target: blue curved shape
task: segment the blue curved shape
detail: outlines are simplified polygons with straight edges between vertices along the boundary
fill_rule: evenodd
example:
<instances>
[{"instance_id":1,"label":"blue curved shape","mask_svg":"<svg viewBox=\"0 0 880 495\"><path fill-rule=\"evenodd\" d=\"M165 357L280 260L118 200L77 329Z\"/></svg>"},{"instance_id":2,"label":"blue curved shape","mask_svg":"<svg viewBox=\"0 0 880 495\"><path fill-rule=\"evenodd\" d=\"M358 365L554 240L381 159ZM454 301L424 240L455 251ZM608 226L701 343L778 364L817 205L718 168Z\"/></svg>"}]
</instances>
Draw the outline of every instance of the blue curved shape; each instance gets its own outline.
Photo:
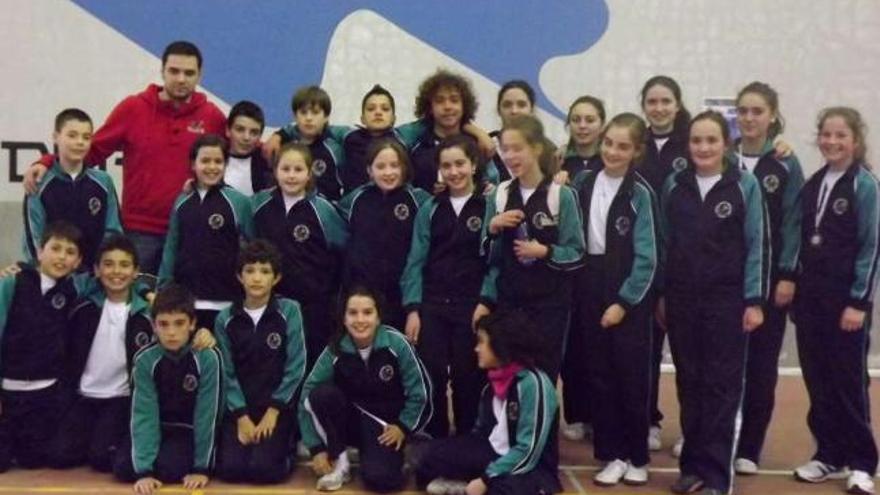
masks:
<instances>
[{"instance_id":1,"label":"blue curved shape","mask_svg":"<svg viewBox=\"0 0 880 495\"><path fill-rule=\"evenodd\" d=\"M194 1L156 0L145 2L108 2L104 0L73 0L76 4L154 55L160 56L167 43L176 39L189 39L199 46L205 58L204 86L230 103L246 98L256 101L265 109L269 123L277 125L290 121L289 99L295 87L320 82L330 39L338 23L349 14L360 9L372 10L406 31L499 84L511 78L524 78L537 90L539 106L559 116L564 112L552 104L541 89L538 79L540 69L550 57L586 52L602 35L608 27L609 13L605 0L506 0L502 1L450 0L435 2L404 0L363 0L358 2L267 0L244 2L237 0Z\"/></svg>"}]
</instances>

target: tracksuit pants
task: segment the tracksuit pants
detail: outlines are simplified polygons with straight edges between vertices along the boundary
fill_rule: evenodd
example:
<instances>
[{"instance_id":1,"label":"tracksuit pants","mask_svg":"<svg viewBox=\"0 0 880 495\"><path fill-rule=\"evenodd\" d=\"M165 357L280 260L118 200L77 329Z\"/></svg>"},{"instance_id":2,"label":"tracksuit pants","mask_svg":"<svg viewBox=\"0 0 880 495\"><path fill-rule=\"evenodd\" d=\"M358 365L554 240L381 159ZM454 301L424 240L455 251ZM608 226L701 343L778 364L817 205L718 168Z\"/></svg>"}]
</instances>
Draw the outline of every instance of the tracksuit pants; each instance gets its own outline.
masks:
<instances>
[{"instance_id":1,"label":"tracksuit pants","mask_svg":"<svg viewBox=\"0 0 880 495\"><path fill-rule=\"evenodd\" d=\"M124 438L128 436L131 406L130 397L121 397L98 399L77 395L61 417L57 433L52 443L51 465L56 468L69 468L87 464L99 472L111 472L119 448Z\"/></svg>"},{"instance_id":2,"label":"tracksuit pants","mask_svg":"<svg viewBox=\"0 0 880 495\"><path fill-rule=\"evenodd\" d=\"M744 307L741 297L728 297L703 294L695 295L666 294L666 307L670 342L675 364L682 432L685 439L684 447L679 462L682 475L695 475L702 479L706 487L728 492L732 486L733 468L733 457L737 444L736 419L741 410L747 353L748 334L743 331L742 322Z\"/></svg>"},{"instance_id":3,"label":"tracksuit pants","mask_svg":"<svg viewBox=\"0 0 880 495\"><path fill-rule=\"evenodd\" d=\"M327 294L326 296L305 300L298 300L301 306L307 356L307 371L311 370L320 355L331 339L338 324L336 312L338 296L334 294Z\"/></svg>"},{"instance_id":4,"label":"tracksuit pants","mask_svg":"<svg viewBox=\"0 0 880 495\"><path fill-rule=\"evenodd\" d=\"M274 432L270 437L256 444L244 445L239 442L237 420L230 415L225 418L221 429L216 471L218 478L236 483L270 484L283 482L295 468L292 458L295 413L291 410L285 409L280 411ZM248 414L255 425L261 420L266 408L253 408Z\"/></svg>"},{"instance_id":5,"label":"tracksuit pants","mask_svg":"<svg viewBox=\"0 0 880 495\"><path fill-rule=\"evenodd\" d=\"M590 384L589 394L593 399L594 454L597 459L607 462L617 459L628 460L635 466L646 466L649 461L647 440L649 425L649 408L651 369L652 329L650 323L652 302L649 298L629 310L620 324L610 328L602 328L599 323L605 311L611 304L605 293L605 280L603 256L589 256L587 263L590 279L587 289L580 297L580 307L584 318L583 323L587 330L585 352L589 370Z\"/></svg>"},{"instance_id":6,"label":"tracksuit pants","mask_svg":"<svg viewBox=\"0 0 880 495\"><path fill-rule=\"evenodd\" d=\"M499 457L488 439L471 434L466 434L432 441L427 447L427 451L416 469L416 483L422 489L434 479L440 477L457 480L468 481L481 477L489 464ZM540 466L525 474L505 475L489 478L487 495L530 495L558 493L561 489L556 472L549 472Z\"/></svg>"},{"instance_id":7,"label":"tracksuit pants","mask_svg":"<svg viewBox=\"0 0 880 495\"><path fill-rule=\"evenodd\" d=\"M852 470L860 470L873 474L878 464L878 454L871 429L868 392L867 355L870 343L870 309L863 329L853 332L846 332L840 329L840 319L847 302L840 294L846 295L847 291L821 291L799 286L792 315L796 325L799 357L803 375L810 399L810 407L807 417L808 425L817 443L817 451L812 458L838 467L847 466Z\"/></svg>"},{"instance_id":8,"label":"tracksuit pants","mask_svg":"<svg viewBox=\"0 0 880 495\"><path fill-rule=\"evenodd\" d=\"M470 432L475 422L482 389L486 382L485 374L478 366L475 352L476 336L472 329L472 317L476 302L448 302L432 301L428 299L419 310L421 329L417 346L418 353L433 383L433 402L435 413L425 429L434 438L449 436L449 425L447 398L447 383L451 384L453 417L456 433Z\"/></svg>"},{"instance_id":9,"label":"tracksuit pants","mask_svg":"<svg viewBox=\"0 0 880 495\"><path fill-rule=\"evenodd\" d=\"M563 410L565 422L569 424L576 423L592 423L591 399L588 363L586 356L587 345L586 340L587 329L584 324L585 318L582 307L578 302L572 305L570 326L565 347L566 351L561 369ZM589 276L585 270L579 268L574 277L574 293L576 299L588 289Z\"/></svg>"},{"instance_id":10,"label":"tracksuit pants","mask_svg":"<svg viewBox=\"0 0 880 495\"><path fill-rule=\"evenodd\" d=\"M154 463L152 476L164 483L180 483L186 475L193 474L194 456L194 443L193 430L188 427L180 426L162 425L159 450ZM114 474L120 481L132 483L138 480L141 476L135 472L132 462L132 454L131 435L126 435L118 451L114 466Z\"/></svg>"},{"instance_id":11,"label":"tracksuit pants","mask_svg":"<svg viewBox=\"0 0 880 495\"><path fill-rule=\"evenodd\" d=\"M29 469L41 468L47 466L53 438L55 434L62 407L62 386L57 382L50 386L36 391L16 391L0 390L0 445L0 472L4 472L10 468L14 459L18 467Z\"/></svg>"},{"instance_id":12,"label":"tracksuit pants","mask_svg":"<svg viewBox=\"0 0 880 495\"><path fill-rule=\"evenodd\" d=\"M323 431L323 435L329 458L335 459L350 445L359 449L360 471L365 487L372 491L387 492L399 490L405 485L406 479L402 470L404 461L403 448L399 450L380 444L377 439L383 433L383 426L373 418L359 410L345 395L340 388L332 384L323 384L312 390L308 397L310 412Z\"/></svg>"}]
</instances>

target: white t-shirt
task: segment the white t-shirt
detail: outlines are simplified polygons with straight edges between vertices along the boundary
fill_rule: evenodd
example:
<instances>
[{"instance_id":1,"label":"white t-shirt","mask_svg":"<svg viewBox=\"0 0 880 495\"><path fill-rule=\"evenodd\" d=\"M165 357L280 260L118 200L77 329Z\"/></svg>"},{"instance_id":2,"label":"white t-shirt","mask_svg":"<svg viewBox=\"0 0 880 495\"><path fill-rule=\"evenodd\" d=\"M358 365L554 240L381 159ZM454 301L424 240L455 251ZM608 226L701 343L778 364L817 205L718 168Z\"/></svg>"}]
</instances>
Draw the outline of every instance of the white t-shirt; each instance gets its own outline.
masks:
<instances>
[{"instance_id":1,"label":"white t-shirt","mask_svg":"<svg viewBox=\"0 0 880 495\"><path fill-rule=\"evenodd\" d=\"M530 197L536 190L536 188L527 188L520 186L520 191L523 203L523 205L525 205Z\"/></svg>"},{"instance_id":2,"label":"white t-shirt","mask_svg":"<svg viewBox=\"0 0 880 495\"><path fill-rule=\"evenodd\" d=\"M252 184L251 167L251 156L241 157L230 156L227 161L226 169L224 175L224 182L245 195L250 196L254 193Z\"/></svg>"},{"instance_id":3,"label":"white t-shirt","mask_svg":"<svg viewBox=\"0 0 880 495\"><path fill-rule=\"evenodd\" d=\"M696 179L702 201L703 199L704 201L708 193L721 179L721 173L709 176L704 176L696 175Z\"/></svg>"},{"instance_id":4,"label":"white t-shirt","mask_svg":"<svg viewBox=\"0 0 880 495\"><path fill-rule=\"evenodd\" d=\"M40 277L41 293L44 295L50 290L57 284L57 280L44 274L40 271Z\"/></svg>"},{"instance_id":5,"label":"white t-shirt","mask_svg":"<svg viewBox=\"0 0 880 495\"><path fill-rule=\"evenodd\" d=\"M201 200L203 201L209 189L197 187L196 190Z\"/></svg>"},{"instance_id":6,"label":"white t-shirt","mask_svg":"<svg viewBox=\"0 0 880 495\"><path fill-rule=\"evenodd\" d=\"M359 348L357 349L358 353L363 361L366 363L367 362L372 351L372 345L364 348Z\"/></svg>"},{"instance_id":7,"label":"white t-shirt","mask_svg":"<svg viewBox=\"0 0 880 495\"><path fill-rule=\"evenodd\" d=\"M590 207L588 253L592 255L600 255L605 254L607 221L609 209L623 181L623 177L611 177L602 170L597 175L591 198Z\"/></svg>"},{"instance_id":8,"label":"white t-shirt","mask_svg":"<svg viewBox=\"0 0 880 495\"><path fill-rule=\"evenodd\" d=\"M659 153L662 149L667 142L668 142L670 137L666 136L664 137L655 137L654 139L655 145Z\"/></svg>"},{"instance_id":9,"label":"white t-shirt","mask_svg":"<svg viewBox=\"0 0 880 495\"><path fill-rule=\"evenodd\" d=\"M455 212L456 216L459 216L464 206L470 197L469 195L458 197L454 197L450 196L450 201Z\"/></svg>"},{"instance_id":10,"label":"white t-shirt","mask_svg":"<svg viewBox=\"0 0 880 495\"><path fill-rule=\"evenodd\" d=\"M300 201L304 199L305 195L303 194L293 196L285 194L282 194L285 206L285 210L289 213L290 209Z\"/></svg>"},{"instance_id":11,"label":"white t-shirt","mask_svg":"<svg viewBox=\"0 0 880 495\"><path fill-rule=\"evenodd\" d=\"M815 226L818 226L825 212L830 194L837 182L843 175L845 171L834 170L828 169L822 181L818 198L817 199L817 205L815 222Z\"/></svg>"},{"instance_id":12,"label":"white t-shirt","mask_svg":"<svg viewBox=\"0 0 880 495\"><path fill-rule=\"evenodd\" d=\"M761 157L762 156L756 155L748 155L740 153L738 155L740 168L748 171L754 174L754 170Z\"/></svg>"},{"instance_id":13,"label":"white t-shirt","mask_svg":"<svg viewBox=\"0 0 880 495\"><path fill-rule=\"evenodd\" d=\"M108 300L104 304L99 322L80 383L80 393L87 398L103 399L130 395L129 380L127 365L125 338L125 329L130 305L126 303L112 302Z\"/></svg>"},{"instance_id":14,"label":"white t-shirt","mask_svg":"<svg viewBox=\"0 0 880 495\"><path fill-rule=\"evenodd\" d=\"M506 406L508 402L497 397L493 397L492 402L493 413L496 419L496 424L490 433L489 440L495 452L500 455L504 455L510 450L509 441L509 432L507 423Z\"/></svg>"},{"instance_id":15,"label":"white t-shirt","mask_svg":"<svg viewBox=\"0 0 880 495\"><path fill-rule=\"evenodd\" d=\"M267 307L266 305L262 306L262 307L254 309L244 308L245 312L249 315L253 322L255 326L257 325L265 311Z\"/></svg>"}]
</instances>

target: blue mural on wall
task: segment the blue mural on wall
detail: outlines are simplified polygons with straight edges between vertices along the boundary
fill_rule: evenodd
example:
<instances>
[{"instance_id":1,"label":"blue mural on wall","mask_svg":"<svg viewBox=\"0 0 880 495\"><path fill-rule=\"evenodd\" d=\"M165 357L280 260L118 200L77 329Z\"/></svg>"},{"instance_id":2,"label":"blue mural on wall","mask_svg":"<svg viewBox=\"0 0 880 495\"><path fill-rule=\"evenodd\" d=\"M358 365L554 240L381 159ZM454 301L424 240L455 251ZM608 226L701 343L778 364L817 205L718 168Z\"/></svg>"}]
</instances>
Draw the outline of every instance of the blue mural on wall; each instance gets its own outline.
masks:
<instances>
[{"instance_id":1,"label":"blue mural on wall","mask_svg":"<svg viewBox=\"0 0 880 495\"><path fill-rule=\"evenodd\" d=\"M607 29L609 14L605 0L459 0L425 1L400 0L324 1L261 0L254 2L235 0L196 1L156 0L133 2L108 2L104 0L72 0L78 5L154 55L160 56L166 44L175 39L189 39L199 46L205 58L204 86L229 103L245 98L255 100L266 110L269 123L277 126L290 120L289 99L294 89L300 85L320 83L330 38L339 22L353 12L364 9L374 12L421 40L499 84L511 78L524 78L537 90L539 106L558 115L564 114L549 101L538 83L539 69L549 58L583 52L593 45ZM383 83L395 74L376 74L375 82Z\"/></svg>"}]
</instances>

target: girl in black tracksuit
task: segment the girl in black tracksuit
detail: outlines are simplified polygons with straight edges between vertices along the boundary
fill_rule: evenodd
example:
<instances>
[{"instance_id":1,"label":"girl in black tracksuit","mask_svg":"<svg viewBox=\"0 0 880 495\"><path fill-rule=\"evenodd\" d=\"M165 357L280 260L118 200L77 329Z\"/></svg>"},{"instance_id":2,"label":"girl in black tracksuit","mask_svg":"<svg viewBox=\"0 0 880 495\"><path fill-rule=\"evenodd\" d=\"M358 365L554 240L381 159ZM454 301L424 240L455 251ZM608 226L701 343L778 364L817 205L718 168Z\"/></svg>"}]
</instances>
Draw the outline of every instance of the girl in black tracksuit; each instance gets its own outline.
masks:
<instances>
[{"instance_id":1,"label":"girl in black tracksuit","mask_svg":"<svg viewBox=\"0 0 880 495\"><path fill-rule=\"evenodd\" d=\"M504 83L499 90L497 97L496 109L503 125L509 118L519 115L534 115L535 105L535 92L529 83L523 80L512 80ZM498 173L498 182L512 179L510 172L504 164L498 151L500 136L500 129L489 133L496 146L496 152L492 158Z\"/></svg>"},{"instance_id":2,"label":"girl in black tracksuit","mask_svg":"<svg viewBox=\"0 0 880 495\"><path fill-rule=\"evenodd\" d=\"M659 75L651 78L645 83L641 91L641 106L649 124L648 134L646 140L646 156L637 169L650 185L659 201L666 180L674 172L684 169L687 164L687 133L690 115L683 102L681 88L675 80L667 76ZM652 450L659 450L661 446L659 429L663 416L659 409L659 387L660 367L663 356L663 344L667 333L655 322L653 340L651 407L651 437L648 444Z\"/></svg>"},{"instance_id":3,"label":"girl in black tracksuit","mask_svg":"<svg viewBox=\"0 0 880 495\"><path fill-rule=\"evenodd\" d=\"M586 331L583 325L584 319L581 310L581 305L575 302L571 309L571 324L566 344L566 353L560 374L563 382L562 391L564 417L566 425L561 428L562 435L569 440L580 440L584 438L586 426L591 424L592 411L589 396L589 371L582 351L586 349L585 339ZM570 105L566 121L570 137L566 147L560 170L553 179L560 184L570 184L582 171L589 170L598 172L603 166L599 151L599 136L604 125L606 116L603 102L592 96L586 95L578 98ZM586 272L582 267L574 276L574 294L580 294L584 292L589 281Z\"/></svg>"},{"instance_id":4,"label":"girl in black tracksuit","mask_svg":"<svg viewBox=\"0 0 880 495\"><path fill-rule=\"evenodd\" d=\"M799 271L792 316L796 325L799 357L810 400L807 422L816 441L817 449L812 460L795 471L796 478L803 481L818 482L844 475L846 465L851 471L847 486L849 493L873 493L872 477L879 461L869 415L867 356L869 348L870 318L877 278L880 243L880 193L876 179L865 164L865 132L863 120L855 109L834 106L820 113L817 144L827 163L806 182L800 196L800 228Z\"/></svg>"},{"instance_id":5,"label":"girl in black tracksuit","mask_svg":"<svg viewBox=\"0 0 880 495\"><path fill-rule=\"evenodd\" d=\"M649 419L647 413L650 394L652 291L657 265L658 245L651 189L634 169L633 163L638 161L643 153L646 128L643 119L633 114L620 114L612 119L603 132L601 150L604 167L600 172L584 171L576 178L578 197L582 213L587 250L585 273L586 287L577 296L576 306L581 308L582 323L586 331L586 350L593 402L594 454L607 465L593 477L595 484L610 486L622 480L628 484L639 485L647 482Z\"/></svg>"},{"instance_id":6,"label":"girl in black tracksuit","mask_svg":"<svg viewBox=\"0 0 880 495\"><path fill-rule=\"evenodd\" d=\"M273 169L278 186L253 196L254 226L256 237L270 240L282 254L282 279L276 287L277 295L297 301L301 305L305 331L308 363L309 370L332 336L334 327L335 308L340 284L343 255L348 238L347 225L332 203L318 193L314 184L312 156L307 146L301 143L289 143L281 147Z\"/></svg>"},{"instance_id":7,"label":"girl in black tracksuit","mask_svg":"<svg viewBox=\"0 0 880 495\"><path fill-rule=\"evenodd\" d=\"M659 284L666 300L658 305L668 322L670 343L675 364L684 444L680 459L681 476L672 487L674 493L689 493L703 487L710 493L728 493L731 488L737 429L736 420L742 399L748 335L763 323L762 305L766 296L767 259L763 200L757 179L725 160L724 152L730 140L726 120L717 112L705 111L692 120L689 133L689 152L692 161L687 168L670 176L664 188L661 207L665 249L661 250L665 259L663 284Z\"/></svg>"},{"instance_id":8,"label":"girl in black tracksuit","mask_svg":"<svg viewBox=\"0 0 880 495\"><path fill-rule=\"evenodd\" d=\"M485 257L481 251L481 234L487 199L475 188L474 179L480 152L470 138L459 135L444 140L438 147L438 167L446 189L423 205L416 218L411 248L401 282L404 308L407 312L406 335L417 347L434 385L434 404L438 411L447 411L447 382L451 380L456 433L470 431L476 418L477 406L484 378L477 365L473 351L476 341L471 326L471 318L479 298L480 289L486 270ZM448 414L436 414L426 429L435 438L446 437L449 433Z\"/></svg>"},{"instance_id":9,"label":"girl in black tracksuit","mask_svg":"<svg viewBox=\"0 0 880 495\"><path fill-rule=\"evenodd\" d=\"M406 152L396 140L380 140L373 144L366 155L370 165L371 182L358 188L340 201L339 207L348 223L350 235L348 246L346 250L343 283L345 287L364 285L381 295L385 302L384 322L395 328L404 328L405 320L402 304L402 295L399 283L410 247L415 218L421 206L430 196L427 192L408 185L409 163Z\"/></svg>"},{"instance_id":10,"label":"girl in black tracksuit","mask_svg":"<svg viewBox=\"0 0 880 495\"><path fill-rule=\"evenodd\" d=\"M568 329L572 284L570 272L580 266L584 250L583 231L574 193L569 187L556 184L552 181L553 145L544 137L542 124L532 116L522 115L509 119L502 131L502 154L515 179L499 184L488 200L484 225L489 251L489 269L481 291L481 302L475 311L474 320L490 312L493 306L523 310L540 325L548 357L546 370L552 381L557 378L562 362L565 338Z\"/></svg>"},{"instance_id":11,"label":"girl in black tracksuit","mask_svg":"<svg viewBox=\"0 0 880 495\"><path fill-rule=\"evenodd\" d=\"M535 362L547 357L541 354L535 340L537 334L532 322L522 312L499 312L478 319L476 353L480 368L488 370L490 384L483 389L477 422L472 431L459 433L454 437L436 440L428 444L427 450L416 470L416 483L431 493L466 493L497 495L528 495L558 493L561 489L557 475L557 457L552 439L555 435L554 423L558 407L553 383Z\"/></svg>"},{"instance_id":12,"label":"girl in black tracksuit","mask_svg":"<svg viewBox=\"0 0 880 495\"><path fill-rule=\"evenodd\" d=\"M765 307L766 316L764 325L750 336L742 423L735 467L738 474L756 474L763 443L773 410L779 355L785 331L787 310L792 298L793 285L791 281L797 255L796 200L803 184L803 176L799 162L794 153L782 158L776 157L773 141L783 130L777 94L773 88L761 82L752 82L740 91L737 100L737 122L742 138L735 143L729 162L755 175L761 187L767 209L769 233L771 243L770 276L770 299Z\"/></svg>"},{"instance_id":13,"label":"girl in black tracksuit","mask_svg":"<svg viewBox=\"0 0 880 495\"><path fill-rule=\"evenodd\" d=\"M430 380L414 350L399 331L381 323L381 315L375 295L367 289L355 287L345 296L341 332L321 354L303 386L299 411L299 424L303 442L313 455L313 467L319 476L318 489L324 491L338 490L351 477L346 447L352 444L360 449L360 473L367 488L376 491L392 491L401 489L406 480L403 473L403 446L408 437L422 430L432 414Z\"/></svg>"}]
</instances>

